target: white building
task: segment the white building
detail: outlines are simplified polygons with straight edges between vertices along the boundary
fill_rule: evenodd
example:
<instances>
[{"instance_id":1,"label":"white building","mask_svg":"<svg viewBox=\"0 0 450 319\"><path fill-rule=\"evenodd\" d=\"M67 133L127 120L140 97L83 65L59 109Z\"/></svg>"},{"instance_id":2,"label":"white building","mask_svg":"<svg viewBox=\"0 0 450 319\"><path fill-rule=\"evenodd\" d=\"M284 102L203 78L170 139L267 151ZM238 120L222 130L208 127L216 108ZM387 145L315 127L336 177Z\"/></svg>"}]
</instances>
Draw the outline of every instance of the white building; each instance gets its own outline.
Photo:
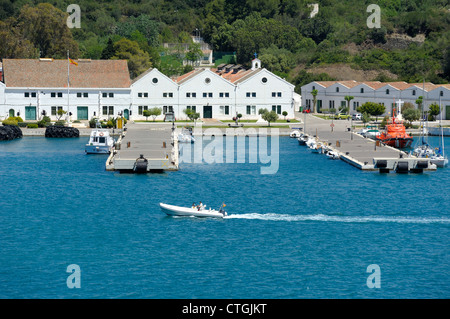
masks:
<instances>
[{"instance_id":1,"label":"white building","mask_svg":"<svg viewBox=\"0 0 450 319\"><path fill-rule=\"evenodd\" d=\"M39 120L45 112L53 120L57 120L57 110L62 109L72 114L71 119L87 120L93 117L97 117L105 119L129 108L130 104L130 79L126 60L78 60L78 65L68 64L68 60L41 59L37 60L25 59L3 59L4 96L0 103L0 116L8 117L14 114L21 117L26 121L32 121ZM70 81L68 86L68 77Z\"/></svg>"},{"instance_id":2,"label":"white building","mask_svg":"<svg viewBox=\"0 0 450 319\"><path fill-rule=\"evenodd\" d=\"M338 110L342 106L347 106L345 96L354 96L350 103L350 114L355 113L358 107L367 102L375 102L385 105L386 109L385 115L391 115L396 101L400 100L411 103L416 106L416 100L423 95L424 104L424 110L428 110L430 104L436 103L441 105L443 119L450 119L450 84L436 85L432 83L424 83L388 82L385 83L376 81L361 82L351 81L315 81L303 86L302 87L302 104L306 108L313 109L313 97L311 93L314 89L318 91L316 98L316 108L318 113L323 109L334 109Z\"/></svg>"},{"instance_id":3,"label":"white building","mask_svg":"<svg viewBox=\"0 0 450 319\"><path fill-rule=\"evenodd\" d=\"M201 118L231 119L239 113L248 119L259 119L258 111L263 108L276 111L281 117L285 110L288 118L294 118L294 110L299 108L300 96L294 92L294 85L262 68L260 59L254 59L250 71L239 65L224 65L214 69L200 68L174 79L169 78L156 69L149 69L131 82L126 60L77 60L78 65L69 64L67 60L40 59L36 60L14 59L4 59L3 64L4 83L0 82L0 119L19 115L26 121L36 121L43 117L44 112L53 120L57 120L57 110L62 109L71 113L71 120L87 120L93 117L105 119L123 114L125 118L135 120L144 120L143 111L155 107L161 108L162 114L156 119L163 120L166 112L174 112L177 119L185 119L184 109L192 109L199 113Z\"/></svg>"}]
</instances>

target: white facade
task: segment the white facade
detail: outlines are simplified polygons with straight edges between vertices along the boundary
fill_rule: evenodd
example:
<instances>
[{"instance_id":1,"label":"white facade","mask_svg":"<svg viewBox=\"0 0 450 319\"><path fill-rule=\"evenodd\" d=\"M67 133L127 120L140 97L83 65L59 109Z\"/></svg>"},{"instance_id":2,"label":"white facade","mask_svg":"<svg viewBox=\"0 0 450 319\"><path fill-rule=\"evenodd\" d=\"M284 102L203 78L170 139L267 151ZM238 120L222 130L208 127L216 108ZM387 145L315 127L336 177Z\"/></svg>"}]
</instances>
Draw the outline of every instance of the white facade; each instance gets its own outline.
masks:
<instances>
[{"instance_id":1,"label":"white facade","mask_svg":"<svg viewBox=\"0 0 450 319\"><path fill-rule=\"evenodd\" d=\"M260 70L262 71L256 73L242 81L238 81L236 93L236 108L237 112L242 114L245 118L259 118L258 111L264 108L270 111L274 110L281 118L284 111L288 113L287 118L294 118L294 90L295 86L277 76L265 69Z\"/></svg>"},{"instance_id":2,"label":"white facade","mask_svg":"<svg viewBox=\"0 0 450 319\"><path fill-rule=\"evenodd\" d=\"M166 111L173 111L177 119L187 119L184 109L192 109L199 113L201 118L210 118L230 120L238 113L242 114L244 119L259 119L258 110L264 108L270 110L275 110L281 118L284 110L289 114L285 118L294 118L294 108L300 106L294 99L294 86L265 69L256 70L234 82L228 80L209 69L200 69L176 82L168 78L157 69L153 69L134 81L131 87L132 101L132 119L139 120L145 120L141 110L157 107L161 108L162 113L156 120L162 120ZM142 94L138 96L142 92L149 92L145 98Z\"/></svg>"},{"instance_id":3,"label":"white facade","mask_svg":"<svg viewBox=\"0 0 450 319\"><path fill-rule=\"evenodd\" d=\"M316 97L317 103L316 107L318 112L324 109L328 109L333 108L337 110L343 105L347 105L344 97L348 95L354 97L350 102L350 114L355 113L358 107L367 102L375 102L385 105L386 109L385 115L391 115L396 101L400 100L411 103L417 107L416 102L419 96L423 96L424 104L424 110L428 110L430 105L434 103L441 104L442 115L442 119L450 119L450 85L435 85L431 83L427 83L424 85L418 83L414 84L410 84L403 82L392 82L388 83L374 82L338 81L315 81L303 86L302 88L302 105L306 108L313 109L313 98L311 91L315 89L319 92Z\"/></svg>"},{"instance_id":4,"label":"white facade","mask_svg":"<svg viewBox=\"0 0 450 319\"><path fill-rule=\"evenodd\" d=\"M69 91L66 87L8 87L0 81L0 121L12 115L19 115L26 121L39 121L45 115L50 116L53 121L58 120L57 112L60 108L72 114L69 120L88 120L94 117L102 119L117 117L120 113L130 120L146 120L143 111L155 107L161 108L162 113L156 120L162 120L166 112L173 111L177 119L183 120L187 118L183 111L188 108L193 109L200 114L200 118L210 118L230 120L238 113L242 114L243 119L259 119L258 111L263 108L277 112L282 119L284 110L289 114L285 118L294 118L294 109L299 107L300 97L294 91L294 85L266 70L261 68L260 62L255 59L252 66L252 70L243 70L228 78L219 73L207 68L195 70L190 74L180 77L178 81L172 80L156 69L150 69L135 79L128 88L83 88L71 87Z\"/></svg>"},{"instance_id":5,"label":"white facade","mask_svg":"<svg viewBox=\"0 0 450 319\"><path fill-rule=\"evenodd\" d=\"M53 120L58 120L57 111L60 109L72 113L71 120L87 120L96 117L102 119L106 119L117 116L119 112L122 112L130 106L130 89L112 89L70 88L69 92L66 88L5 88L1 115L4 119L14 114L21 117L26 121L35 121L41 119L44 113ZM66 118L63 115L62 119Z\"/></svg>"}]
</instances>

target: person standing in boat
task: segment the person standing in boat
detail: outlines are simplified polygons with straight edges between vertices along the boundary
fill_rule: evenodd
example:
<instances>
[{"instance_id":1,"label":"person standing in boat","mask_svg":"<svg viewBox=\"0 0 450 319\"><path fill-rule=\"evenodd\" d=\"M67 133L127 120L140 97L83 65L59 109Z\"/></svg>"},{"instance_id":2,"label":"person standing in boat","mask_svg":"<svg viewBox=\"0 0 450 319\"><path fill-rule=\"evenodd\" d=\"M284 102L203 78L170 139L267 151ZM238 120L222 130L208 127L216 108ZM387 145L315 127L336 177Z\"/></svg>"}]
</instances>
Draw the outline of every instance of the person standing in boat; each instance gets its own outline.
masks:
<instances>
[{"instance_id":1,"label":"person standing in boat","mask_svg":"<svg viewBox=\"0 0 450 319\"><path fill-rule=\"evenodd\" d=\"M200 200L200 202L198 206L198 211L203 210L204 206Z\"/></svg>"}]
</instances>

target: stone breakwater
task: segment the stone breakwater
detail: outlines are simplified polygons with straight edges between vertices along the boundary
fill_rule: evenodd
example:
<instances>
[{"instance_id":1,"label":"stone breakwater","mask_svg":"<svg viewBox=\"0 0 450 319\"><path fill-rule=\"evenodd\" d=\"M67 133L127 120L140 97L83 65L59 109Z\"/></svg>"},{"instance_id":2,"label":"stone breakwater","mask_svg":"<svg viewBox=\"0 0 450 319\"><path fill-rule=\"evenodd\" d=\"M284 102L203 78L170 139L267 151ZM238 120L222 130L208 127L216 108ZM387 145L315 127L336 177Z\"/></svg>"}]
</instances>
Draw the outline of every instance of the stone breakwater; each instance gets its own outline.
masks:
<instances>
[{"instance_id":1,"label":"stone breakwater","mask_svg":"<svg viewBox=\"0 0 450 319\"><path fill-rule=\"evenodd\" d=\"M80 136L79 131L77 128L70 127L56 126L50 126L46 128L45 135L46 138L69 138L78 137Z\"/></svg>"},{"instance_id":2,"label":"stone breakwater","mask_svg":"<svg viewBox=\"0 0 450 319\"><path fill-rule=\"evenodd\" d=\"M22 131L19 127L10 125L5 125L7 126L0 126L0 140L11 140L19 138L22 138L23 134L22 135Z\"/></svg>"}]
</instances>

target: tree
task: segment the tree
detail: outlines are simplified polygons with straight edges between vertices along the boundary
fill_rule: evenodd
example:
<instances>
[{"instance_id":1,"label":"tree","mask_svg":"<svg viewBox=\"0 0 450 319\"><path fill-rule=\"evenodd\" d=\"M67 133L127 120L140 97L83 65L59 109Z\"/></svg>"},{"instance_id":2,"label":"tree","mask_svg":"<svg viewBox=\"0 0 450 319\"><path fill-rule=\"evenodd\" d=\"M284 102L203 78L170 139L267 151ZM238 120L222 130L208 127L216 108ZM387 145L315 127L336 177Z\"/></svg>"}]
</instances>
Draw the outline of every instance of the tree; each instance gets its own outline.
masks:
<instances>
[{"instance_id":1,"label":"tree","mask_svg":"<svg viewBox=\"0 0 450 319\"><path fill-rule=\"evenodd\" d=\"M24 38L22 34L20 29L15 26L16 22L15 18L10 18L4 22L0 20L0 57L5 58L35 58L39 56L39 50L36 49L30 41Z\"/></svg>"},{"instance_id":2,"label":"tree","mask_svg":"<svg viewBox=\"0 0 450 319\"><path fill-rule=\"evenodd\" d=\"M191 109L184 109L183 111L189 119L195 122L196 120L200 118L200 114Z\"/></svg>"},{"instance_id":3,"label":"tree","mask_svg":"<svg viewBox=\"0 0 450 319\"><path fill-rule=\"evenodd\" d=\"M423 100L423 96L419 96L418 99L417 98L415 102L418 106L418 108L421 112L422 110Z\"/></svg>"},{"instance_id":4,"label":"tree","mask_svg":"<svg viewBox=\"0 0 450 319\"><path fill-rule=\"evenodd\" d=\"M369 123L371 119L371 117L369 113L365 112L361 114L363 115L362 116L361 119L364 124Z\"/></svg>"},{"instance_id":5,"label":"tree","mask_svg":"<svg viewBox=\"0 0 450 319\"><path fill-rule=\"evenodd\" d=\"M354 97L352 96L347 95L347 96L344 97L344 98L347 102L347 108L348 110L347 109L348 113L350 109L350 101L354 99Z\"/></svg>"},{"instance_id":6,"label":"tree","mask_svg":"<svg viewBox=\"0 0 450 319\"><path fill-rule=\"evenodd\" d=\"M152 115L151 114L149 110L145 110L144 109L143 114L146 118L146 121L148 121L148 117Z\"/></svg>"},{"instance_id":7,"label":"tree","mask_svg":"<svg viewBox=\"0 0 450 319\"><path fill-rule=\"evenodd\" d=\"M311 95L313 96L313 113L317 112L316 111L317 97L318 91L319 90L315 89L311 91Z\"/></svg>"},{"instance_id":8,"label":"tree","mask_svg":"<svg viewBox=\"0 0 450 319\"><path fill-rule=\"evenodd\" d=\"M258 112L260 116L261 114L262 119L263 119L268 122L268 126L270 127L270 123L278 120L278 114L274 111L273 110L269 112L268 110L264 108L265 109L260 109Z\"/></svg>"},{"instance_id":9,"label":"tree","mask_svg":"<svg viewBox=\"0 0 450 319\"><path fill-rule=\"evenodd\" d=\"M149 115L153 117L153 121L155 121L157 116L159 116L160 115L162 111L161 108L155 107L152 108L148 111Z\"/></svg>"},{"instance_id":10,"label":"tree","mask_svg":"<svg viewBox=\"0 0 450 319\"><path fill-rule=\"evenodd\" d=\"M143 51L139 46L137 42L123 38L115 43L114 42L114 47L115 53L112 59L126 59L128 63L128 66L131 78L134 78L148 69L152 66L148 53Z\"/></svg>"},{"instance_id":11,"label":"tree","mask_svg":"<svg viewBox=\"0 0 450 319\"><path fill-rule=\"evenodd\" d=\"M62 117L64 115L68 112L62 109L58 109L57 112L57 120L59 121Z\"/></svg>"},{"instance_id":12,"label":"tree","mask_svg":"<svg viewBox=\"0 0 450 319\"><path fill-rule=\"evenodd\" d=\"M190 62L192 66L198 61L202 58L203 54L199 43L191 43L189 46L188 51L185 56L185 59Z\"/></svg>"},{"instance_id":13,"label":"tree","mask_svg":"<svg viewBox=\"0 0 450 319\"><path fill-rule=\"evenodd\" d=\"M284 120L286 120L286 115L287 117L288 113L287 111L283 111L282 114L284 116Z\"/></svg>"},{"instance_id":14,"label":"tree","mask_svg":"<svg viewBox=\"0 0 450 319\"><path fill-rule=\"evenodd\" d=\"M363 113L367 113L373 116L376 116L376 122L379 116L385 113L385 107L384 105L372 102L367 102L365 103L357 109L358 112Z\"/></svg>"},{"instance_id":15,"label":"tree","mask_svg":"<svg viewBox=\"0 0 450 319\"><path fill-rule=\"evenodd\" d=\"M114 44L112 38L109 38L109 39L106 46L103 50L101 55L101 59L107 59L105 60L112 58L115 54Z\"/></svg>"},{"instance_id":16,"label":"tree","mask_svg":"<svg viewBox=\"0 0 450 319\"><path fill-rule=\"evenodd\" d=\"M429 110L428 115L430 116L429 119L430 121L434 121L436 116L440 114L440 106L438 104L434 103L429 106Z\"/></svg>"},{"instance_id":17,"label":"tree","mask_svg":"<svg viewBox=\"0 0 450 319\"><path fill-rule=\"evenodd\" d=\"M17 19L17 25L24 39L29 40L35 47L39 49L41 57L66 58L68 49L72 58L78 58L79 52L78 43L74 40L71 32L67 25L67 14L48 3L40 3L35 7L31 7L27 5L23 6Z\"/></svg>"},{"instance_id":18,"label":"tree","mask_svg":"<svg viewBox=\"0 0 450 319\"><path fill-rule=\"evenodd\" d=\"M413 121L416 121L420 119L421 114L420 110L416 109L407 109L403 114L403 116L409 123L411 127Z\"/></svg>"}]
</instances>

